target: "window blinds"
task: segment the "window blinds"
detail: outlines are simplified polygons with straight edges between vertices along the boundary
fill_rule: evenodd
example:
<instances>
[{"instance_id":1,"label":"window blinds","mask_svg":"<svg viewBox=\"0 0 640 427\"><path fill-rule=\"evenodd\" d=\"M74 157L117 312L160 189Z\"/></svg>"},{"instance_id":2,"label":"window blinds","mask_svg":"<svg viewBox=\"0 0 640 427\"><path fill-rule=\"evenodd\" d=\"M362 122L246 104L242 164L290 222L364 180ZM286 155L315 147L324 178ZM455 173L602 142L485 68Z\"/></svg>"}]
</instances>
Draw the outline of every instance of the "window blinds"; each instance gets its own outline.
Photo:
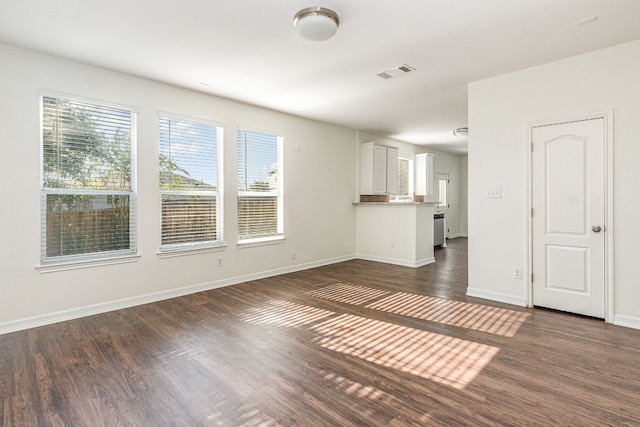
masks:
<instances>
[{"instance_id":1,"label":"window blinds","mask_svg":"<svg viewBox=\"0 0 640 427\"><path fill-rule=\"evenodd\" d=\"M135 252L135 199L132 160L132 156L135 134L135 113L123 109L63 98L43 96L41 100L42 175L42 233L42 263L62 260L94 258L99 254L117 251Z\"/></svg>"},{"instance_id":2,"label":"window blinds","mask_svg":"<svg viewBox=\"0 0 640 427\"><path fill-rule=\"evenodd\" d=\"M281 151L282 138L276 135L245 130L239 130L237 146L238 150L238 226L239 240L256 239L281 235L282 231L282 178Z\"/></svg>"},{"instance_id":3,"label":"window blinds","mask_svg":"<svg viewBox=\"0 0 640 427\"><path fill-rule=\"evenodd\" d=\"M219 141L221 140L222 128L209 122L169 115L161 115L159 121L159 139L160 151L159 164L162 217L161 244L164 249L215 243L221 241L221 226L219 218L221 210L218 183L218 175L219 171L218 160Z\"/></svg>"},{"instance_id":4,"label":"window blinds","mask_svg":"<svg viewBox=\"0 0 640 427\"><path fill-rule=\"evenodd\" d=\"M409 159L399 158L398 161L398 196L409 196Z\"/></svg>"}]
</instances>

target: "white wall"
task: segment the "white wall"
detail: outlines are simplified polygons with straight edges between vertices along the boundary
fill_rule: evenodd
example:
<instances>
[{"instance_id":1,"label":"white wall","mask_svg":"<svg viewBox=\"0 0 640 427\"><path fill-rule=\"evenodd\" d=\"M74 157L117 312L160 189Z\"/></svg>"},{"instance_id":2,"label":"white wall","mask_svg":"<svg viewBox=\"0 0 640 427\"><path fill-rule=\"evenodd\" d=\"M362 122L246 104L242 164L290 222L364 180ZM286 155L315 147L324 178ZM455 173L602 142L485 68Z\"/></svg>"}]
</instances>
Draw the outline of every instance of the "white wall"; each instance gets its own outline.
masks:
<instances>
[{"instance_id":1,"label":"white wall","mask_svg":"<svg viewBox=\"0 0 640 427\"><path fill-rule=\"evenodd\" d=\"M179 294L176 289L187 287L189 291L232 283L244 279L351 258L355 253L355 210L352 203L356 190L357 147L355 131L299 118L167 85L6 46L0 44L0 62L2 66L0 113L0 181L4 184L3 207L0 211L1 236L0 249L0 332L113 308L116 304L126 305ZM42 89L134 107L138 112L138 247L140 259L133 263L48 273L38 273L40 250L40 192L39 93ZM159 259L157 253L160 243L160 203L158 191L158 111L164 111L222 122L224 126L225 243L229 246L222 252ZM285 218L286 241L281 244L241 249L237 247L236 208L236 130L239 125L279 132L284 136ZM223 266L216 267L218 257L223 257ZM292 251L296 251L296 261L291 260Z\"/></svg>"},{"instance_id":2,"label":"white wall","mask_svg":"<svg viewBox=\"0 0 640 427\"><path fill-rule=\"evenodd\" d=\"M469 224L469 292L476 295L521 304L525 304L526 288L525 281L512 279L513 267L526 267L528 259L527 210L528 189L527 122L609 110L614 111L613 128L613 188L614 256L613 267L614 311L613 322L640 328L640 263L637 258L640 241L640 229L637 224L640 201L637 185L640 180L638 161L640 154L640 77L640 40L610 48L474 83L469 85ZM484 199L484 190L501 186L503 198L499 199Z\"/></svg>"}]
</instances>

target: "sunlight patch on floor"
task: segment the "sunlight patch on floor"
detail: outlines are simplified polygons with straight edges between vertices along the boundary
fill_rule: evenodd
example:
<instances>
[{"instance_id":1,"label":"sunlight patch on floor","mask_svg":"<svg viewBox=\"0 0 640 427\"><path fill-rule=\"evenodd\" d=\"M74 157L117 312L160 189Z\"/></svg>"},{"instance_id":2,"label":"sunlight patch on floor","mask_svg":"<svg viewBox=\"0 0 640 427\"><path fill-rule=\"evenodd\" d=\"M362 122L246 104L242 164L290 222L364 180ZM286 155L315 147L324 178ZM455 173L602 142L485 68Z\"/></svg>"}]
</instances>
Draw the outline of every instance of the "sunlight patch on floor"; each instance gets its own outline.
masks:
<instances>
[{"instance_id":1,"label":"sunlight patch on floor","mask_svg":"<svg viewBox=\"0 0 640 427\"><path fill-rule=\"evenodd\" d=\"M298 327L324 318L334 314L333 312L291 302L279 300L272 300L263 305L249 309L239 317L241 320L248 323L263 325L267 324L272 325L291 327Z\"/></svg>"},{"instance_id":2,"label":"sunlight patch on floor","mask_svg":"<svg viewBox=\"0 0 640 427\"><path fill-rule=\"evenodd\" d=\"M389 294L389 291L380 290L358 285L346 283L336 283L311 292L307 292L306 295L355 305L364 303L380 297Z\"/></svg>"},{"instance_id":3,"label":"sunlight patch on floor","mask_svg":"<svg viewBox=\"0 0 640 427\"><path fill-rule=\"evenodd\" d=\"M348 314L344 314L311 327L319 335L313 339L325 348L362 359L376 364L412 374L458 389L463 389L474 379L499 351L499 348L430 332Z\"/></svg>"},{"instance_id":4,"label":"sunlight patch on floor","mask_svg":"<svg viewBox=\"0 0 640 427\"><path fill-rule=\"evenodd\" d=\"M324 372L324 378L333 382L337 385L339 390L349 395L353 395L375 401L391 401L396 400L395 397L375 387L369 385L365 385L351 380L332 372Z\"/></svg>"},{"instance_id":5,"label":"sunlight patch on floor","mask_svg":"<svg viewBox=\"0 0 640 427\"><path fill-rule=\"evenodd\" d=\"M368 308L420 319L431 321L503 336L513 337L522 324L528 318L529 313L494 307L479 304L475 304L429 296L406 293L397 293L365 306Z\"/></svg>"},{"instance_id":6,"label":"sunlight patch on floor","mask_svg":"<svg viewBox=\"0 0 640 427\"><path fill-rule=\"evenodd\" d=\"M220 412L211 413L207 418L207 425L226 426L232 425L240 427L274 427L282 425L271 419L270 419L265 415L263 410L255 407L255 405L243 405L243 407L239 410L242 411L241 415L232 419L230 417L226 417Z\"/></svg>"}]
</instances>

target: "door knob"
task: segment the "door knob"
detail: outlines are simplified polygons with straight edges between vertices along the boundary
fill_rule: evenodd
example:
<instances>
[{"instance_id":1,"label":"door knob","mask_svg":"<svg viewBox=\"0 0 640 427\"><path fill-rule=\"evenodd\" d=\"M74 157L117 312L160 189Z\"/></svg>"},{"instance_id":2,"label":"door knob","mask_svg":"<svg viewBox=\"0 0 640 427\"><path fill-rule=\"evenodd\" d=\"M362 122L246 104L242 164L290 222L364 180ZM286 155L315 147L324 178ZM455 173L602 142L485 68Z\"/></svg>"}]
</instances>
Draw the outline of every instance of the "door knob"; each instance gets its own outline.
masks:
<instances>
[{"instance_id":1,"label":"door knob","mask_svg":"<svg viewBox=\"0 0 640 427\"><path fill-rule=\"evenodd\" d=\"M597 233L601 231L601 227L596 225L597 226L594 226L592 227L592 231Z\"/></svg>"}]
</instances>

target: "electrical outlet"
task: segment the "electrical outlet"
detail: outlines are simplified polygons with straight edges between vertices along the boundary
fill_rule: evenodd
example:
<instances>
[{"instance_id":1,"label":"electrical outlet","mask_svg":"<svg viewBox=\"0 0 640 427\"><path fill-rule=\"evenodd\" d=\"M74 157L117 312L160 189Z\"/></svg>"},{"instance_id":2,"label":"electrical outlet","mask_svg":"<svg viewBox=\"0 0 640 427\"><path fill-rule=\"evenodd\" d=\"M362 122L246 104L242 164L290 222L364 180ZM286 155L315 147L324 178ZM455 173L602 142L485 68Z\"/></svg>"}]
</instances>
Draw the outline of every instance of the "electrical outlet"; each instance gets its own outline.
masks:
<instances>
[{"instance_id":1,"label":"electrical outlet","mask_svg":"<svg viewBox=\"0 0 640 427\"><path fill-rule=\"evenodd\" d=\"M297 252L293 251L291 253L291 260L295 260L296 258L296 253Z\"/></svg>"},{"instance_id":2,"label":"electrical outlet","mask_svg":"<svg viewBox=\"0 0 640 427\"><path fill-rule=\"evenodd\" d=\"M217 264L219 267L223 265L223 261L222 257L220 257L218 258L218 262Z\"/></svg>"},{"instance_id":3,"label":"electrical outlet","mask_svg":"<svg viewBox=\"0 0 640 427\"><path fill-rule=\"evenodd\" d=\"M494 188L486 189L485 192L485 198L489 199L494 198L501 198L502 194L501 193L501 189L500 187L496 187Z\"/></svg>"},{"instance_id":4,"label":"electrical outlet","mask_svg":"<svg viewBox=\"0 0 640 427\"><path fill-rule=\"evenodd\" d=\"M523 277L523 272L521 268L514 268L513 273L513 278L516 279L521 280Z\"/></svg>"}]
</instances>

